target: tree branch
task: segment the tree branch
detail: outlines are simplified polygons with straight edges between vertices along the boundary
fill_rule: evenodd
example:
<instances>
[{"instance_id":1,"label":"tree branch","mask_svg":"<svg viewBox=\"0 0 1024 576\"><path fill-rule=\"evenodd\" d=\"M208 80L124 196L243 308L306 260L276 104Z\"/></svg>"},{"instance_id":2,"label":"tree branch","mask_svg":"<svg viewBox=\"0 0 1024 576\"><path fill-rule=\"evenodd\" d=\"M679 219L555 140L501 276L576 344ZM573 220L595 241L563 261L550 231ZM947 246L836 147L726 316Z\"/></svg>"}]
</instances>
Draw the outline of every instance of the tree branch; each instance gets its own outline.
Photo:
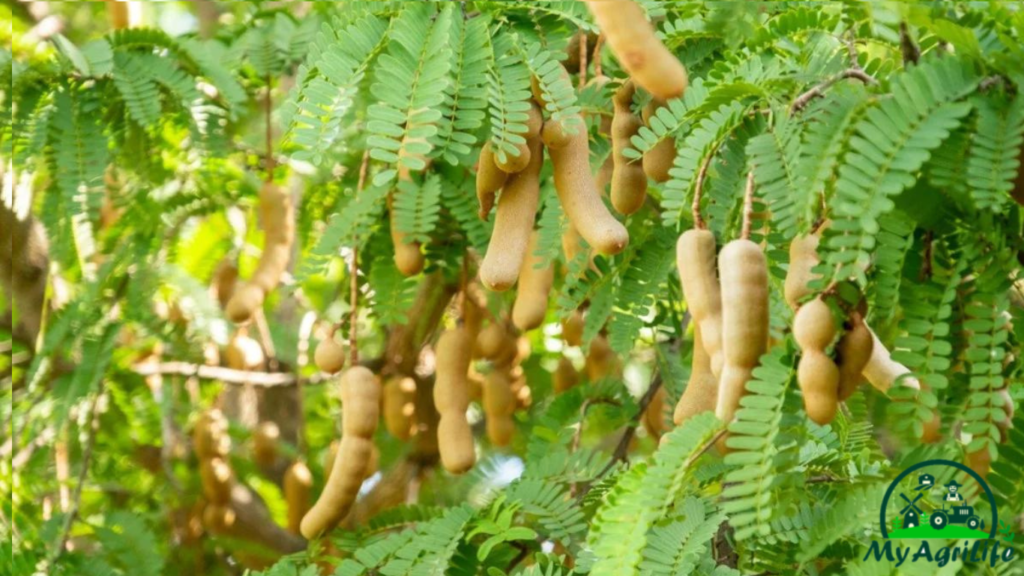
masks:
<instances>
[{"instance_id":1,"label":"tree branch","mask_svg":"<svg viewBox=\"0 0 1024 576\"><path fill-rule=\"evenodd\" d=\"M301 382L307 385L313 385L320 384L330 379L329 375L319 373L307 378L301 378L292 373L251 372L223 367L195 364L184 362L164 362L160 363L142 363L134 365L132 369L135 373L142 376L161 375L177 375L212 380L218 380L228 384L248 384L261 387L291 386Z\"/></svg>"},{"instance_id":2,"label":"tree branch","mask_svg":"<svg viewBox=\"0 0 1024 576\"><path fill-rule=\"evenodd\" d=\"M845 79L856 79L868 84L877 84L876 80L859 68L849 68L810 89L797 97L790 106L790 114L794 113L806 107L813 99L824 95L825 91L835 84Z\"/></svg>"}]
</instances>

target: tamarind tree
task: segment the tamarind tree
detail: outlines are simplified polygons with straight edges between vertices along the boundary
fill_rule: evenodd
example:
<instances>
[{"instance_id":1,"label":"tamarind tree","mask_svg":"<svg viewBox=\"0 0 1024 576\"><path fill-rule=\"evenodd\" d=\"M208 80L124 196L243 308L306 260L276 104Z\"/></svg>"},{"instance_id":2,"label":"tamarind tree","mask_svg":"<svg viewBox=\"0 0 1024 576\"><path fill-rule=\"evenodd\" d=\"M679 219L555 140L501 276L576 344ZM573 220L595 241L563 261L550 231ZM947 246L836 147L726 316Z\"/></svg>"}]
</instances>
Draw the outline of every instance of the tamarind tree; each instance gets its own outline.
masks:
<instances>
[{"instance_id":1,"label":"tamarind tree","mask_svg":"<svg viewBox=\"0 0 1024 576\"><path fill-rule=\"evenodd\" d=\"M11 497L0 510L0 574L107 575L700 574L911 574L867 555L885 488L904 468L932 458L964 462L992 487L1005 547L1021 553L1011 534L1024 530L1024 419L1021 415L1024 323L1024 8L1016 2L660 2L649 0L498 2L5 2L1 136L3 200L0 212L4 368L0 484ZM1021 560L997 566L964 556L944 568L952 573L1024 574Z\"/></svg>"}]
</instances>

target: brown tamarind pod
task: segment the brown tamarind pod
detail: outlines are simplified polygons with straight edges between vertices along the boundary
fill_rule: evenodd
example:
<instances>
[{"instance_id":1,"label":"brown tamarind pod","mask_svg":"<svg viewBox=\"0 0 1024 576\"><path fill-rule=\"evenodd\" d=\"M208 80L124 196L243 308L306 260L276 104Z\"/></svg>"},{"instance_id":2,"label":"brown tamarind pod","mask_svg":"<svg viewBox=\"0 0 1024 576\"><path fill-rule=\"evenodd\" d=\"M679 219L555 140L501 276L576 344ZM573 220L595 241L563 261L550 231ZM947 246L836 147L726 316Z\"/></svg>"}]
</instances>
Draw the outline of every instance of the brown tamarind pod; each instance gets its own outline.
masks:
<instances>
[{"instance_id":1,"label":"brown tamarind pod","mask_svg":"<svg viewBox=\"0 0 1024 576\"><path fill-rule=\"evenodd\" d=\"M1001 437L1001 442L1005 442L1009 430L1012 426L1012 423L1015 412L1014 400L1010 394L1008 386L996 391L1001 400L1004 417L1002 421L996 421L996 424L1000 431Z\"/></svg>"},{"instance_id":2,"label":"brown tamarind pod","mask_svg":"<svg viewBox=\"0 0 1024 576\"><path fill-rule=\"evenodd\" d=\"M642 422L647 433L656 440L660 439L664 433L668 431L668 427L665 421L665 406L667 399L667 392L663 386L658 388L648 405L642 417Z\"/></svg>"},{"instance_id":3,"label":"brown tamarind pod","mask_svg":"<svg viewBox=\"0 0 1024 576\"><path fill-rule=\"evenodd\" d=\"M213 292L222 310L225 309L237 286L239 274L237 266L230 259L224 258L218 265L214 273L213 284Z\"/></svg>"},{"instance_id":4,"label":"brown tamarind pod","mask_svg":"<svg viewBox=\"0 0 1024 576\"><path fill-rule=\"evenodd\" d=\"M502 349L506 339L506 328L499 322L493 322L478 333L476 345L476 352L481 358L492 359L497 356Z\"/></svg>"},{"instance_id":5,"label":"brown tamarind pod","mask_svg":"<svg viewBox=\"0 0 1024 576\"><path fill-rule=\"evenodd\" d=\"M543 93L543 90L536 76L531 76L531 91L535 102L543 109L547 110L548 106L548 103ZM567 82L572 82L568 72L562 64L558 64L560 76Z\"/></svg>"},{"instance_id":6,"label":"brown tamarind pod","mask_svg":"<svg viewBox=\"0 0 1024 576\"><path fill-rule=\"evenodd\" d=\"M234 474L229 464L222 457L214 457L200 462L200 476L202 483L204 496L207 501L216 504L226 504L230 501L232 488L234 481Z\"/></svg>"},{"instance_id":7,"label":"brown tamarind pod","mask_svg":"<svg viewBox=\"0 0 1024 576\"><path fill-rule=\"evenodd\" d=\"M601 334L592 339L588 353L586 357L585 370L589 381L594 382L607 378L620 376L622 367L620 360L609 344L606 338Z\"/></svg>"},{"instance_id":8,"label":"brown tamarind pod","mask_svg":"<svg viewBox=\"0 0 1024 576\"><path fill-rule=\"evenodd\" d=\"M869 383L883 393L887 393L893 384L898 381L904 386L917 390L921 390L921 385L918 379L912 376L901 378L911 372L907 367L891 358L891 354L887 347L879 340L875 334L871 331L873 343L870 357L864 367L862 373Z\"/></svg>"},{"instance_id":9,"label":"brown tamarind pod","mask_svg":"<svg viewBox=\"0 0 1024 576\"><path fill-rule=\"evenodd\" d=\"M642 121L630 110L635 90L634 84L627 80L615 93L612 99L614 110L611 130L613 167L611 182L611 199L613 207L621 214L628 215L635 213L642 207L646 197L647 179L640 162L634 162L625 156L624 151L631 146L630 139L637 134L642 126Z\"/></svg>"},{"instance_id":10,"label":"brown tamarind pod","mask_svg":"<svg viewBox=\"0 0 1024 576\"><path fill-rule=\"evenodd\" d=\"M510 367L522 360L520 353L519 340L510 332L506 331L501 344L497 353L490 361L497 367Z\"/></svg>"},{"instance_id":11,"label":"brown tamarind pod","mask_svg":"<svg viewBox=\"0 0 1024 576\"><path fill-rule=\"evenodd\" d=\"M363 366L355 366L347 369L341 376L341 388L343 415L342 425L343 433L338 453L323 491L315 504L303 518L299 530L305 538L311 539L332 528L349 513L371 462L374 446L372 440L378 422L380 398L380 386L375 375Z\"/></svg>"},{"instance_id":12,"label":"brown tamarind pod","mask_svg":"<svg viewBox=\"0 0 1024 576\"><path fill-rule=\"evenodd\" d=\"M691 229L682 234L677 243L677 264L684 296L691 315L701 330L701 342L710 359L712 373L718 378L721 374L724 358L722 354L722 301L721 290L716 271L716 244L714 234L707 229Z\"/></svg>"},{"instance_id":13,"label":"brown tamarind pod","mask_svg":"<svg viewBox=\"0 0 1024 576\"><path fill-rule=\"evenodd\" d=\"M421 250L420 242L406 242L406 234L399 230L397 224L397 218L393 209L393 195L389 194L387 198L387 205L390 216L390 231L395 252L394 259L397 269L405 276L415 276L423 270L425 263L425 258Z\"/></svg>"},{"instance_id":14,"label":"brown tamarind pod","mask_svg":"<svg viewBox=\"0 0 1024 576\"><path fill-rule=\"evenodd\" d=\"M724 361L719 384L719 396L715 415L723 422L731 422L738 407L741 398L746 392L745 386L758 362L761 355L766 352L769 329L768 304L768 274L765 256L759 245L747 239L737 239L726 244L719 257L720 289L722 305L722 350Z\"/></svg>"},{"instance_id":15,"label":"brown tamarind pod","mask_svg":"<svg viewBox=\"0 0 1024 576\"><path fill-rule=\"evenodd\" d=\"M852 325L840 339L836 347L837 355L837 364L840 373L839 386L839 400L844 401L849 398L864 379L862 372L871 355L874 342L870 331L864 323L859 313L854 312L851 318Z\"/></svg>"},{"instance_id":16,"label":"brown tamarind pod","mask_svg":"<svg viewBox=\"0 0 1024 576\"><path fill-rule=\"evenodd\" d=\"M511 382L507 371L502 369L495 369L488 373L485 379L483 391L483 406L486 417L486 429L488 437L493 444L500 447L506 446L510 443L515 428L512 416L516 407L516 399L511 389Z\"/></svg>"},{"instance_id":17,"label":"brown tamarind pod","mask_svg":"<svg viewBox=\"0 0 1024 576\"><path fill-rule=\"evenodd\" d=\"M805 406L809 417L821 426L831 422L837 411L838 403L840 370L825 351L837 334L832 312L829 307L820 297L801 305L794 318L793 331L794 337L802 352L797 371L798 382L803 392Z\"/></svg>"},{"instance_id":18,"label":"brown tamarind pod","mask_svg":"<svg viewBox=\"0 0 1024 576\"><path fill-rule=\"evenodd\" d=\"M553 375L553 387L556 394L562 393L576 386L579 382L579 375L576 369L570 360L564 356L559 358L559 363Z\"/></svg>"},{"instance_id":19,"label":"brown tamarind pod","mask_svg":"<svg viewBox=\"0 0 1024 576\"><path fill-rule=\"evenodd\" d=\"M193 447L197 457L200 461L218 457L226 457L230 451L231 441L228 435L228 423L222 412L218 409L210 409L203 413L198 420L193 430Z\"/></svg>"},{"instance_id":20,"label":"brown tamarind pod","mask_svg":"<svg viewBox=\"0 0 1024 576\"><path fill-rule=\"evenodd\" d=\"M635 82L658 99L665 100L681 96L688 85L688 77L684 66L664 45L655 34L654 28L647 19L642 8L633 0L586 0L587 4L613 53Z\"/></svg>"},{"instance_id":21,"label":"brown tamarind pod","mask_svg":"<svg viewBox=\"0 0 1024 576\"><path fill-rule=\"evenodd\" d=\"M515 145L519 154L515 156L508 153L494 155L496 166L502 171L511 175L522 171L530 165L533 152L528 142L535 141L540 134L543 124L543 118L540 108L535 102L531 101L527 112L528 118L526 122L527 131L522 135L526 141Z\"/></svg>"},{"instance_id":22,"label":"brown tamarind pod","mask_svg":"<svg viewBox=\"0 0 1024 576\"><path fill-rule=\"evenodd\" d=\"M371 477L379 471L380 461L381 456L379 449L376 445L371 443L371 452L364 471L364 480Z\"/></svg>"},{"instance_id":23,"label":"brown tamarind pod","mask_svg":"<svg viewBox=\"0 0 1024 576\"><path fill-rule=\"evenodd\" d=\"M203 525L211 532L215 534L224 534L234 526L236 519L236 515L230 506L222 504L214 504L210 503L204 508L202 517Z\"/></svg>"},{"instance_id":24,"label":"brown tamarind pod","mask_svg":"<svg viewBox=\"0 0 1024 576\"><path fill-rule=\"evenodd\" d=\"M239 288L235 290L225 309L225 315L231 322L238 323L248 322L255 310L262 306L265 296L264 291L258 286L253 284L245 283Z\"/></svg>"},{"instance_id":25,"label":"brown tamarind pod","mask_svg":"<svg viewBox=\"0 0 1024 576\"><path fill-rule=\"evenodd\" d=\"M287 506L287 527L289 531L296 534L300 533L301 518L308 512L310 496L312 485L312 473L303 461L296 461L286 469L283 480L283 488L284 496Z\"/></svg>"},{"instance_id":26,"label":"brown tamarind pod","mask_svg":"<svg viewBox=\"0 0 1024 576\"><path fill-rule=\"evenodd\" d=\"M718 379L712 374L710 358L701 341L701 331L699 323L694 325L694 341L690 377L686 388L675 408L673 415L673 422L678 426L696 414L715 410L717 405L718 391Z\"/></svg>"},{"instance_id":27,"label":"brown tamarind pod","mask_svg":"<svg viewBox=\"0 0 1024 576\"><path fill-rule=\"evenodd\" d=\"M383 410L385 426L389 433L395 438L401 440L408 440L412 435L415 423L414 422L416 383L413 378L401 376L393 376L386 381L383 391Z\"/></svg>"},{"instance_id":28,"label":"brown tamarind pod","mask_svg":"<svg viewBox=\"0 0 1024 576\"><path fill-rule=\"evenodd\" d=\"M335 374L341 371L345 364L346 356L344 347L336 342L333 332L318 343L317 347L314 352L314 362L320 371L330 374Z\"/></svg>"},{"instance_id":29,"label":"brown tamarind pod","mask_svg":"<svg viewBox=\"0 0 1024 576\"><path fill-rule=\"evenodd\" d=\"M256 370L262 367L265 359L262 347L257 341L249 337L242 331L237 331L229 342L225 352L225 359L229 367L236 370Z\"/></svg>"},{"instance_id":30,"label":"brown tamarind pod","mask_svg":"<svg viewBox=\"0 0 1024 576\"><path fill-rule=\"evenodd\" d=\"M808 284L819 276L812 273L812 269L819 263L817 249L820 239L820 234L797 235L791 242L789 250L790 261L784 284L784 296L791 309L796 310L804 299L813 293Z\"/></svg>"},{"instance_id":31,"label":"brown tamarind pod","mask_svg":"<svg viewBox=\"0 0 1024 576\"><path fill-rule=\"evenodd\" d=\"M656 182L661 183L667 182L670 178L669 172L673 165L677 153L674 140L671 136L667 136L651 149L644 153L642 160L642 168L646 175ZM653 99L642 109L642 121L649 126L658 109L665 105L663 101Z\"/></svg>"},{"instance_id":32,"label":"brown tamarind pod","mask_svg":"<svg viewBox=\"0 0 1024 576\"><path fill-rule=\"evenodd\" d=\"M510 177L498 201L494 227L486 254L480 268L480 278L485 287L491 290L500 291L506 290L516 283L525 257L539 202L539 184L540 170L543 163L543 150L535 138L530 143L532 154L531 164L525 170Z\"/></svg>"},{"instance_id":33,"label":"brown tamarind pod","mask_svg":"<svg viewBox=\"0 0 1024 576\"><path fill-rule=\"evenodd\" d=\"M478 215L483 221L487 219L494 204L496 194L507 182L509 174L498 167L495 160L490 141L486 141L482 146L477 165L476 190L479 207Z\"/></svg>"},{"instance_id":34,"label":"brown tamarind pod","mask_svg":"<svg viewBox=\"0 0 1024 576\"><path fill-rule=\"evenodd\" d=\"M582 337L585 324L582 312L574 310L571 315L562 322L562 337L568 346L580 346L582 343Z\"/></svg>"},{"instance_id":35,"label":"brown tamarind pod","mask_svg":"<svg viewBox=\"0 0 1024 576\"><path fill-rule=\"evenodd\" d=\"M547 310L549 294L554 280L554 265L536 254L539 235L538 231L532 231L526 255L523 261L516 297L512 313L513 324L519 329L523 331L531 330L540 326L543 322Z\"/></svg>"},{"instance_id":36,"label":"brown tamarind pod","mask_svg":"<svg viewBox=\"0 0 1024 576\"><path fill-rule=\"evenodd\" d=\"M438 428L438 441L442 465L451 473L460 474L469 470L475 462L475 453L472 432L466 418L469 401L468 371L471 362L472 342L471 334L463 326L455 329L444 332L438 342L436 353L436 379L433 391L434 404L440 416Z\"/></svg>"},{"instance_id":37,"label":"brown tamarind pod","mask_svg":"<svg viewBox=\"0 0 1024 576\"><path fill-rule=\"evenodd\" d=\"M579 128L568 144L561 148L553 148L549 149L554 169L554 184L564 212L573 226L594 250L605 255L613 255L622 251L628 243L628 233L625 228L608 210L601 199L589 165L589 144L586 129Z\"/></svg>"},{"instance_id":38,"label":"brown tamarind pod","mask_svg":"<svg viewBox=\"0 0 1024 576\"><path fill-rule=\"evenodd\" d=\"M255 463L262 468L269 468L273 467L277 460L279 452L280 430L276 423L269 421L264 421L257 426L253 434L253 455Z\"/></svg>"},{"instance_id":39,"label":"brown tamarind pod","mask_svg":"<svg viewBox=\"0 0 1024 576\"><path fill-rule=\"evenodd\" d=\"M932 417L927 421L923 423L921 438L921 442L925 444L932 444L937 442L942 439L941 428L941 416L937 410L932 410Z\"/></svg>"},{"instance_id":40,"label":"brown tamarind pod","mask_svg":"<svg viewBox=\"0 0 1024 576\"><path fill-rule=\"evenodd\" d=\"M987 446L985 446L974 452L968 452L966 455L966 463L972 470L984 479L987 479L988 474L991 469L991 455Z\"/></svg>"}]
</instances>

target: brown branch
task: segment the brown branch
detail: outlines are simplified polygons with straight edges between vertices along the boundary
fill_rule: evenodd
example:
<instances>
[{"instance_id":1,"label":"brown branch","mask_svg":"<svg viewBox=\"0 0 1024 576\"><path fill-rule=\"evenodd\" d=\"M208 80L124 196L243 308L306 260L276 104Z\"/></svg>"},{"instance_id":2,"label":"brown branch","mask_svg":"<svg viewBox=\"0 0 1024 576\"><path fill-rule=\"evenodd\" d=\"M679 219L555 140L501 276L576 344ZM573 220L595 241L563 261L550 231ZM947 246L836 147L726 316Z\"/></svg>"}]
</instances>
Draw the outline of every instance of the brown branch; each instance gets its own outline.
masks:
<instances>
[{"instance_id":1,"label":"brown branch","mask_svg":"<svg viewBox=\"0 0 1024 576\"><path fill-rule=\"evenodd\" d=\"M90 402L89 427L87 431L86 445L83 450L81 469L77 478L77 482L70 507L65 517L57 547L51 551L51 558L47 564L52 565L64 552L71 533L72 526L79 513L83 488L89 471L98 428L97 403L103 392L103 383L101 379L98 389Z\"/></svg>"},{"instance_id":2,"label":"brown branch","mask_svg":"<svg viewBox=\"0 0 1024 576\"><path fill-rule=\"evenodd\" d=\"M934 234L932 230L927 230L923 238L923 246L922 265L919 278L923 281L926 281L931 279L933 271L933 248Z\"/></svg>"},{"instance_id":3,"label":"brown branch","mask_svg":"<svg viewBox=\"0 0 1024 576\"><path fill-rule=\"evenodd\" d=\"M815 86L798 96L793 102L790 107L790 113L792 114L801 110L805 107L815 98L823 96L825 91L837 83L845 79L856 79L866 84L877 84L876 80L859 68L849 68Z\"/></svg>"},{"instance_id":4,"label":"brown branch","mask_svg":"<svg viewBox=\"0 0 1024 576\"><path fill-rule=\"evenodd\" d=\"M752 170L748 173L744 195L744 204L742 219L741 239L749 239L750 236L753 211L754 174Z\"/></svg>"},{"instance_id":5,"label":"brown branch","mask_svg":"<svg viewBox=\"0 0 1024 576\"><path fill-rule=\"evenodd\" d=\"M209 380L216 380L229 384L241 385L246 384L261 387L291 386L301 381L304 385L315 385L330 380L330 376L326 374L318 374L305 378L300 378L291 373L253 372L233 369L224 367L196 364L185 362L137 363L132 369L137 375L146 376L161 374L194 377Z\"/></svg>"},{"instance_id":6,"label":"brown branch","mask_svg":"<svg viewBox=\"0 0 1024 576\"><path fill-rule=\"evenodd\" d=\"M916 65L919 61L921 56L921 51L910 36L909 30L905 22L901 22L899 29L900 45L903 58L904 64L911 63Z\"/></svg>"},{"instance_id":7,"label":"brown branch","mask_svg":"<svg viewBox=\"0 0 1024 576\"><path fill-rule=\"evenodd\" d=\"M717 149L717 143L709 152L703 163L701 165L695 182L694 195L691 206L691 210L694 222L695 229L706 229L706 225L700 214L700 204L703 191L703 187L708 168L714 156Z\"/></svg>"},{"instance_id":8,"label":"brown branch","mask_svg":"<svg viewBox=\"0 0 1024 576\"><path fill-rule=\"evenodd\" d=\"M603 75L601 51L605 40L604 34L602 33L598 35L593 52L593 60L595 77L599 77Z\"/></svg>"}]
</instances>

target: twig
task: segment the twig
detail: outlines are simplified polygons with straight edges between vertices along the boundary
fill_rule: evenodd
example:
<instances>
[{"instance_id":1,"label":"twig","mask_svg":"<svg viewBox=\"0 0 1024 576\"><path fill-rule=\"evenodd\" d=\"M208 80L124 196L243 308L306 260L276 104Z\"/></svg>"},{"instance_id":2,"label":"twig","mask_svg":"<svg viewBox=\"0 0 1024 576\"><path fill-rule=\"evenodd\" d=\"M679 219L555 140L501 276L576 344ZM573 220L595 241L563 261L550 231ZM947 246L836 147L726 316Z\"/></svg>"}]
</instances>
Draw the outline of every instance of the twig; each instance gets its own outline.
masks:
<instances>
[{"instance_id":1,"label":"twig","mask_svg":"<svg viewBox=\"0 0 1024 576\"><path fill-rule=\"evenodd\" d=\"M72 497L71 505L65 517L58 545L51 553L51 558L47 564L51 566L64 553L74 521L78 514L84 485L90 466L98 428L97 403L103 392L103 385L102 380L90 404L90 421L85 448L82 457L82 463L74 493Z\"/></svg>"},{"instance_id":2,"label":"twig","mask_svg":"<svg viewBox=\"0 0 1024 576\"><path fill-rule=\"evenodd\" d=\"M657 392L661 387L663 380L659 370L654 376L649 387L640 400L637 411L633 416L630 421L613 453L612 458L602 470L590 481L581 493L581 497L587 493L594 482L609 472L618 462L627 460L629 447L641 419Z\"/></svg>"},{"instance_id":3,"label":"twig","mask_svg":"<svg viewBox=\"0 0 1024 576\"><path fill-rule=\"evenodd\" d=\"M265 315L262 307L258 307L254 315L255 324L259 333L261 342L266 354L268 367L272 372L276 372L279 364L276 355L276 351Z\"/></svg>"},{"instance_id":4,"label":"twig","mask_svg":"<svg viewBox=\"0 0 1024 576\"><path fill-rule=\"evenodd\" d=\"M808 90L797 97L790 106L790 114L794 113L806 107L813 99L824 95L825 91L835 84L845 79L856 79L868 84L876 84L877 81L858 67L845 70Z\"/></svg>"},{"instance_id":5,"label":"twig","mask_svg":"<svg viewBox=\"0 0 1024 576\"><path fill-rule=\"evenodd\" d=\"M905 22L901 22L899 29L900 45L903 58L904 64L911 63L916 64L919 62L921 54L920 49L914 42L910 36L908 28Z\"/></svg>"},{"instance_id":6,"label":"twig","mask_svg":"<svg viewBox=\"0 0 1024 576\"><path fill-rule=\"evenodd\" d=\"M164 362L162 363L144 363L133 366L133 370L137 375L146 376L160 374L172 374L209 380L218 380L224 383L240 385L249 384L260 387L292 386L300 381L305 385L315 385L329 380L328 376L324 374L318 374L305 378L299 378L290 373L252 372L217 366L212 366L182 362Z\"/></svg>"},{"instance_id":7,"label":"twig","mask_svg":"<svg viewBox=\"0 0 1024 576\"><path fill-rule=\"evenodd\" d=\"M600 398L587 398L581 405L580 410L579 423L573 435L569 450L570 454L575 453L578 449L582 439L582 434L587 413L591 406L599 404L605 404L617 406L622 406L619 402L610 398L598 397ZM576 495L577 483L573 482L570 487L570 495Z\"/></svg>"},{"instance_id":8,"label":"twig","mask_svg":"<svg viewBox=\"0 0 1024 576\"><path fill-rule=\"evenodd\" d=\"M812 477L805 479L805 484L830 483L845 483L850 481L849 479L836 477L830 474L824 474Z\"/></svg>"},{"instance_id":9,"label":"twig","mask_svg":"<svg viewBox=\"0 0 1024 576\"><path fill-rule=\"evenodd\" d=\"M579 49L579 74L578 87L582 91L586 84L587 79L588 53L588 37L586 31L580 29L579 34L581 39Z\"/></svg>"},{"instance_id":10,"label":"twig","mask_svg":"<svg viewBox=\"0 0 1024 576\"><path fill-rule=\"evenodd\" d=\"M859 57L855 43L855 38L852 28L843 40L843 41L846 46L848 55L850 62L850 68L852 69L863 70L859 63Z\"/></svg>"},{"instance_id":11,"label":"twig","mask_svg":"<svg viewBox=\"0 0 1024 576\"><path fill-rule=\"evenodd\" d=\"M923 246L922 265L920 273L920 279L924 281L930 280L932 276L933 260L933 246L934 234L932 230L927 230L923 238Z\"/></svg>"},{"instance_id":12,"label":"twig","mask_svg":"<svg viewBox=\"0 0 1024 576\"><path fill-rule=\"evenodd\" d=\"M741 239L749 239L750 235L753 210L754 174L752 169L748 174L744 196L744 204L742 220Z\"/></svg>"},{"instance_id":13,"label":"twig","mask_svg":"<svg viewBox=\"0 0 1024 576\"><path fill-rule=\"evenodd\" d=\"M703 189L704 182L708 168L717 150L717 143L709 152L703 163L701 165L695 183L694 195L691 207L691 210L694 222L695 229L706 229L706 225L700 214L700 205Z\"/></svg>"}]
</instances>

